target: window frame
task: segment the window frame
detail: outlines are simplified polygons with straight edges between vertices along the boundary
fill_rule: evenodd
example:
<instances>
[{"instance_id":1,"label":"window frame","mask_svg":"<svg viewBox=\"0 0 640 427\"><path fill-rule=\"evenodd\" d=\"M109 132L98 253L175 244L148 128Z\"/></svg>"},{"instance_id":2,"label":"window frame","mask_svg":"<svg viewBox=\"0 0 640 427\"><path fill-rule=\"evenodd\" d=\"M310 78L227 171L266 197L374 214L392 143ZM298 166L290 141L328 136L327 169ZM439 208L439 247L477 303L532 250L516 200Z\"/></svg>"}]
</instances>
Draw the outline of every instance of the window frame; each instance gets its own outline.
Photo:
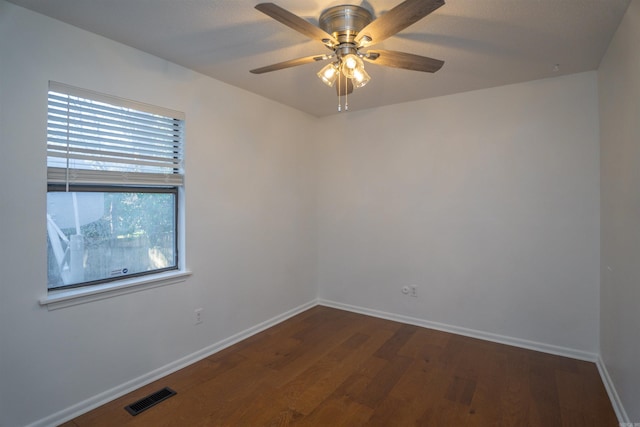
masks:
<instances>
[{"instance_id":1,"label":"window frame","mask_svg":"<svg viewBox=\"0 0 640 427\"><path fill-rule=\"evenodd\" d=\"M124 186L106 185L102 184L98 185L87 185L75 184L67 186L64 184L51 183L47 185L47 193L54 192L86 192L109 193L149 193L174 194L174 227L173 231L174 235L174 241L175 265L168 267L128 274L122 276L112 277L53 287L48 287L49 292L61 290L79 288L114 282L119 280L132 279L151 275L158 274L180 269L180 240L181 236L179 224L179 208L180 188L177 186L166 187L154 186Z\"/></svg>"},{"instance_id":2,"label":"window frame","mask_svg":"<svg viewBox=\"0 0 640 427\"><path fill-rule=\"evenodd\" d=\"M175 128L179 138L176 142L175 161L170 171L165 173L151 172L133 172L113 170L74 169L67 164L66 169L56 165L51 166L47 161L47 193L54 191L132 192L145 193L170 193L174 195L174 244L175 264L170 267L49 288L47 283L47 296L40 300L40 305L46 305L50 310L158 286L181 282L192 273L185 268L184 250L185 244L184 221L184 176L185 114L177 111L138 102L50 81L48 92L48 108L51 109L51 92L79 98L92 102L104 103L120 108L159 116L177 123L179 127ZM49 131L47 131L47 160L50 157ZM50 126L49 116L47 122L47 130Z\"/></svg>"}]
</instances>

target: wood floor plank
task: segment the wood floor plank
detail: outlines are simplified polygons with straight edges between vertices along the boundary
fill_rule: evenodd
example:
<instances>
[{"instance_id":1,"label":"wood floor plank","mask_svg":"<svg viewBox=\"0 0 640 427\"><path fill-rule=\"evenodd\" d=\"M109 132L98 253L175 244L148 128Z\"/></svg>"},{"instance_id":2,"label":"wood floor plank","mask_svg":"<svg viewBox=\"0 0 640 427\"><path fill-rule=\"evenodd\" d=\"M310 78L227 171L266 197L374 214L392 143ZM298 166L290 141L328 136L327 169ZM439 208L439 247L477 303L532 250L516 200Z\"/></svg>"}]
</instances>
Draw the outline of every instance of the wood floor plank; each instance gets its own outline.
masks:
<instances>
[{"instance_id":1,"label":"wood floor plank","mask_svg":"<svg viewBox=\"0 0 640 427\"><path fill-rule=\"evenodd\" d=\"M402 347L406 344L419 328L412 325L400 325L399 327L392 337L383 344L374 354L377 357L390 360L397 356Z\"/></svg>"},{"instance_id":2,"label":"wood floor plank","mask_svg":"<svg viewBox=\"0 0 640 427\"><path fill-rule=\"evenodd\" d=\"M354 344L352 339L347 340L344 345L327 354L325 364L320 366L318 374L314 377L307 371L303 372L296 380L305 384L303 386L297 385L292 394L292 386L296 385L295 381L289 384L283 389L284 394L294 395L295 399L290 403L292 407L304 414L308 414L332 394L356 372L362 372L364 363L362 359L362 354L368 354L378 347L387 339L388 335L385 331L370 331L369 338L358 347L348 350Z\"/></svg>"},{"instance_id":3,"label":"wood floor plank","mask_svg":"<svg viewBox=\"0 0 640 427\"><path fill-rule=\"evenodd\" d=\"M500 410L500 420L504 425L527 426L529 418L529 407L531 399L529 380L529 368L527 354L526 350L511 348L505 355L504 367L501 371L503 382L501 389L501 394L498 403Z\"/></svg>"},{"instance_id":4,"label":"wood floor plank","mask_svg":"<svg viewBox=\"0 0 640 427\"><path fill-rule=\"evenodd\" d=\"M443 398L444 390L448 375L438 375L439 371L434 369L434 365L429 362L428 358L419 357L413 359L411 364L386 398L381 401L368 421L368 425L376 426L407 425L412 425L423 416L425 409L435 401Z\"/></svg>"},{"instance_id":5,"label":"wood floor plank","mask_svg":"<svg viewBox=\"0 0 640 427\"><path fill-rule=\"evenodd\" d=\"M542 427L617 427L618 423L595 364L480 340L325 307L317 306L185 368L65 423L63 427L214 426L424 426L509 427L513 426ZM178 394L133 418L123 407L165 386L175 389Z\"/></svg>"},{"instance_id":6,"label":"wood floor plank","mask_svg":"<svg viewBox=\"0 0 640 427\"><path fill-rule=\"evenodd\" d=\"M529 384L532 401L530 416L530 421L533 425L544 427L561 426L560 405L555 376L555 369L547 363L541 363L536 360L530 365L530 380Z\"/></svg>"},{"instance_id":7,"label":"wood floor plank","mask_svg":"<svg viewBox=\"0 0 640 427\"><path fill-rule=\"evenodd\" d=\"M318 407L311 413L295 424L297 426L341 426L348 427L365 425L373 410L366 406L353 401L344 397L333 397L326 400L323 405Z\"/></svg>"},{"instance_id":8,"label":"wood floor plank","mask_svg":"<svg viewBox=\"0 0 640 427\"><path fill-rule=\"evenodd\" d=\"M396 384L412 362L412 359L398 355L386 363L370 380L366 388L356 396L354 396L354 400L360 403L368 406L373 409L388 395L390 391ZM373 357L379 357L377 355Z\"/></svg>"}]
</instances>

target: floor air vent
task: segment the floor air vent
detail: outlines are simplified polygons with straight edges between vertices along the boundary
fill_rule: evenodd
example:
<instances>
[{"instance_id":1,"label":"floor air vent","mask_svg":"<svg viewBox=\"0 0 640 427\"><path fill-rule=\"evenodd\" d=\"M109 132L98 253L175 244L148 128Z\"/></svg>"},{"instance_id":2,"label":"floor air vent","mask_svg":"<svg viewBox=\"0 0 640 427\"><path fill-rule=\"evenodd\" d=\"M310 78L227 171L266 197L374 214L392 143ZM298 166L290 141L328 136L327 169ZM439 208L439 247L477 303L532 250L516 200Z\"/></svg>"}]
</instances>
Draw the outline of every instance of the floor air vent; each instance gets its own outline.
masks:
<instances>
[{"instance_id":1,"label":"floor air vent","mask_svg":"<svg viewBox=\"0 0 640 427\"><path fill-rule=\"evenodd\" d=\"M125 407L125 410L134 416L167 399L177 393L166 386L165 388L153 393L146 397Z\"/></svg>"}]
</instances>

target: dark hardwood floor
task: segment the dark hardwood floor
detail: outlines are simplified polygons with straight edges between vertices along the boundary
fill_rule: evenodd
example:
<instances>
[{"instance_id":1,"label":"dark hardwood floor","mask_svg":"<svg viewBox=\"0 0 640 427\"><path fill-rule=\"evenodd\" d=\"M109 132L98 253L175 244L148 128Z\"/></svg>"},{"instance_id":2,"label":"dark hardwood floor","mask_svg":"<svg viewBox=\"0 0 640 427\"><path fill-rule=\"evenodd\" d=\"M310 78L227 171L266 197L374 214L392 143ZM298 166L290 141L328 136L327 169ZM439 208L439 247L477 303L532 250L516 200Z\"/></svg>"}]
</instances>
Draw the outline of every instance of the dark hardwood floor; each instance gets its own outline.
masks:
<instances>
[{"instance_id":1,"label":"dark hardwood floor","mask_svg":"<svg viewBox=\"0 0 640 427\"><path fill-rule=\"evenodd\" d=\"M65 427L78 426L363 426L521 426L542 427L565 426L618 427L618 423L595 364L380 319L321 306L317 306L265 331L64 424ZM125 411L124 407L165 386L177 391L176 395L134 417Z\"/></svg>"}]
</instances>

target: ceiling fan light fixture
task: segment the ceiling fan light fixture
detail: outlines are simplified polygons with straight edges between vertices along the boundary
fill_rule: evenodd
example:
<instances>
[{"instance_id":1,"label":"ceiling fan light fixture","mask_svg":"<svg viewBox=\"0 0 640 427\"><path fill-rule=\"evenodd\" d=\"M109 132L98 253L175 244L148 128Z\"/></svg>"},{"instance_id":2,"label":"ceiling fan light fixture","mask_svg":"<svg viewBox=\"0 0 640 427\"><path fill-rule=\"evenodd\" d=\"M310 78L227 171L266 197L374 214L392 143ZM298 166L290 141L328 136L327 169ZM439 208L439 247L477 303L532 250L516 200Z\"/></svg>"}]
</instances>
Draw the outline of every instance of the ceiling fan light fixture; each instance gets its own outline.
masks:
<instances>
[{"instance_id":1,"label":"ceiling fan light fixture","mask_svg":"<svg viewBox=\"0 0 640 427\"><path fill-rule=\"evenodd\" d=\"M272 3L258 3L256 9L312 40L320 41L334 53L327 55L317 55L294 59L251 70L254 75L329 59L334 62L323 67L317 74L318 78L329 87L336 87L338 96L338 111L342 111L341 99L344 98L344 111L348 110L348 96L354 89L365 86L371 79L364 67L363 59L381 65L410 70L432 73L438 71L445 63L439 60L409 53L381 50L362 52L360 50L381 42L430 14L444 4L446 0L404 0L389 11L375 18L369 10L370 6L345 5L333 6L322 12L316 25Z\"/></svg>"},{"instance_id":2,"label":"ceiling fan light fixture","mask_svg":"<svg viewBox=\"0 0 640 427\"><path fill-rule=\"evenodd\" d=\"M333 87L338 77L338 67L336 63L331 63L322 68L317 74L318 78L325 84L330 87Z\"/></svg>"}]
</instances>

